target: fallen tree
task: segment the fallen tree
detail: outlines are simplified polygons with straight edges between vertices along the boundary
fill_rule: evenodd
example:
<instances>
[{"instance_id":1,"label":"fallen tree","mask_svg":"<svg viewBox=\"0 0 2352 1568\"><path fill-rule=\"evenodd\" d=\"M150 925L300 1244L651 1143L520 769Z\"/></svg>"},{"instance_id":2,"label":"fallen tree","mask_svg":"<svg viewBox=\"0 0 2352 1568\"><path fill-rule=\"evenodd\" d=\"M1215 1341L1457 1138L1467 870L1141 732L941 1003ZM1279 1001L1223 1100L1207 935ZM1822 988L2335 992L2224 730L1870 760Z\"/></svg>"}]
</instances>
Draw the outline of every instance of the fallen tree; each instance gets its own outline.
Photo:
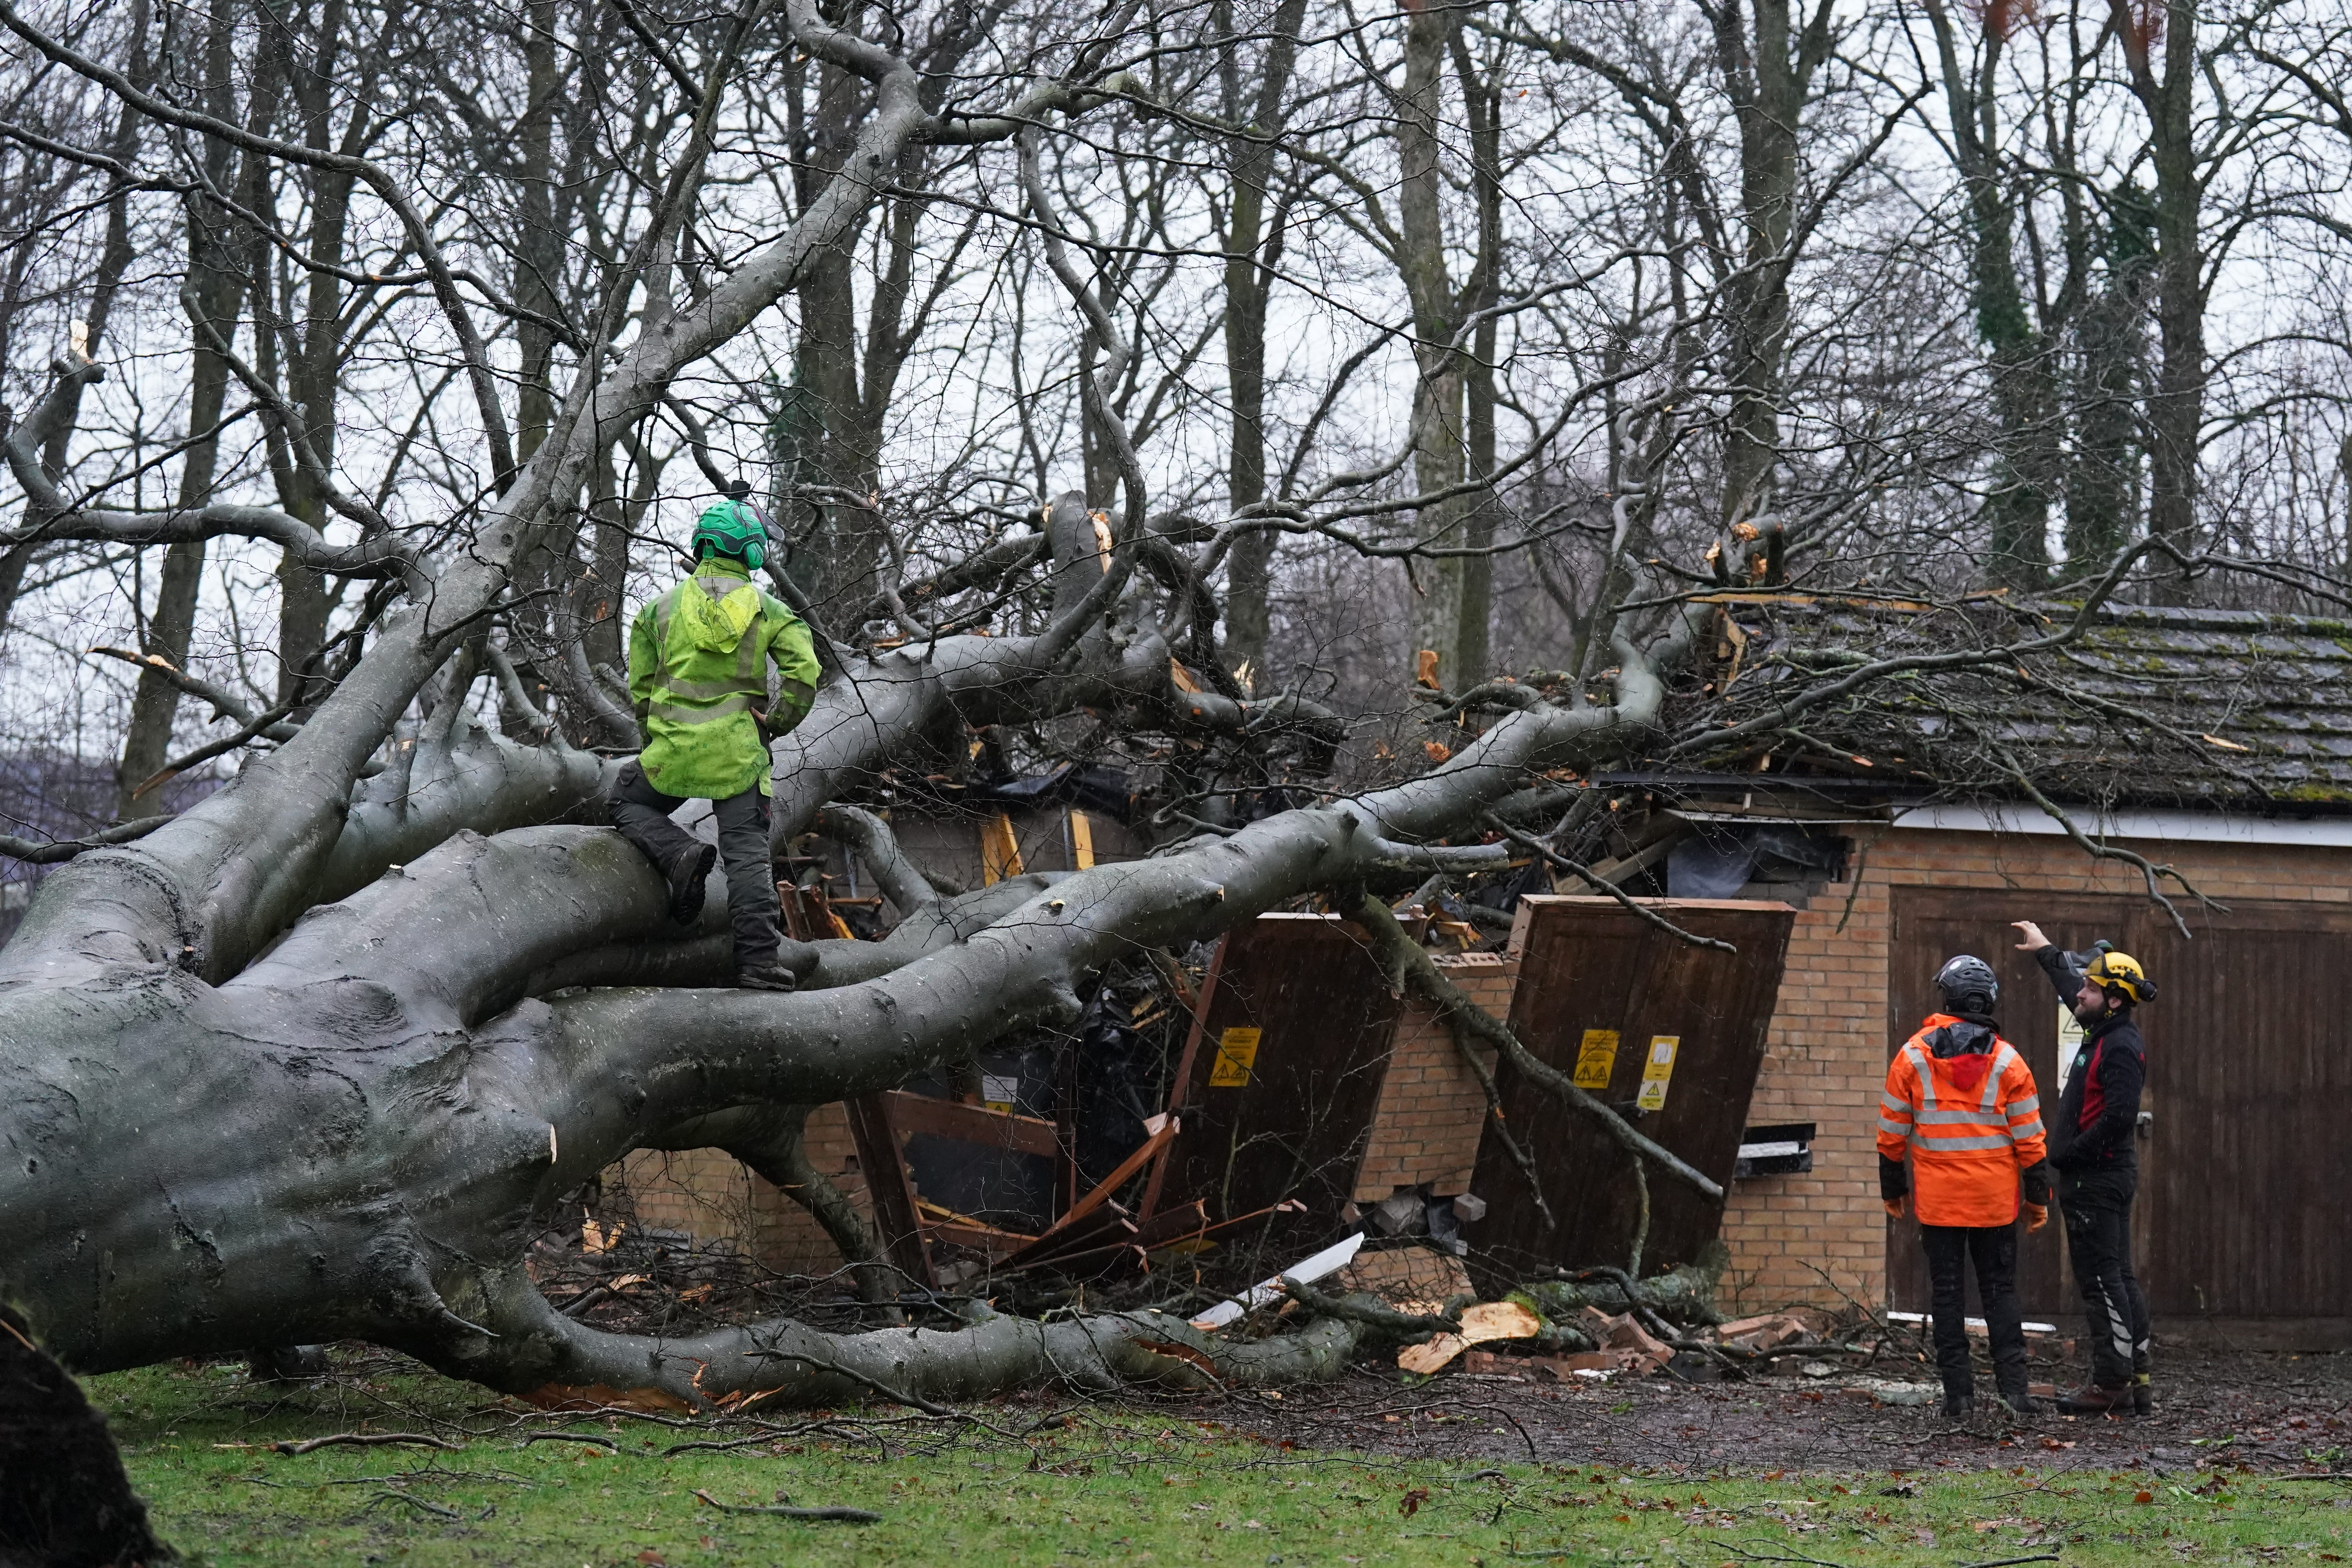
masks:
<instances>
[{"instance_id":1,"label":"fallen tree","mask_svg":"<svg viewBox=\"0 0 2352 1568\"><path fill-rule=\"evenodd\" d=\"M244 749L235 779L186 811L16 852L58 861L0 960L0 1289L78 1370L358 1337L495 1388L551 1401L643 1398L695 1408L963 1397L1019 1383L1269 1383L1334 1375L1357 1341L1361 1313L1244 1343L1150 1311L835 1333L775 1320L678 1341L597 1331L551 1308L524 1261L568 1194L634 1149L718 1147L789 1178L809 1108L898 1084L1033 1023L1074 1021L1091 978L1114 960L1201 941L1311 894L1382 922L1367 888L1542 858L1581 876L1608 827L1601 767L1644 758L1747 766L1868 684L2016 666L2010 640L1878 658L1783 659L1728 703L1704 676L1728 597L1771 589L1810 547L1801 523L1709 525L1679 551L1656 530L1657 488L1628 472L1589 555L1594 591L1570 670L1449 690L1422 671L1437 732L1427 771L1352 793L1328 782L1340 719L1297 689L1260 697L1216 656L1214 574L1241 542L1269 531L1309 532L1429 563L1473 547L1370 541L1364 520L1450 506L1475 485L1399 500L1378 489L1403 459L1252 503L1215 524L1154 515L1118 396L1136 354L1069 247L1040 167L1045 128L1113 102L1173 119L1112 57L1133 10L1120 7L1040 73L1007 73L990 113L944 101L977 24L954 6L915 64L799 0L780 24L758 5L709 38L699 75L648 40L687 130L621 258L562 319L492 294L492 310L574 350L571 384L536 388L536 441L520 457L465 278L386 167L189 108L0 4L0 24L135 115L229 153L371 191L446 334L451 376L473 392L488 484L433 528L402 531L338 482L296 398L240 361L283 473L284 508L200 500L150 510L96 505L54 462L101 366L78 348L59 358L46 398L4 440L25 504L5 546L179 547L234 536L283 551L286 568L367 585L341 630L290 663L285 697L158 773ZM1044 510L1036 539L991 540L922 581L880 573L862 626L833 626L787 572L773 584L819 623L826 670L811 715L774 749L778 841L814 828L854 847L902 916L885 941L796 943L796 994L733 991L719 895L694 931L666 923L662 879L599 819L602 793L635 729L551 558L574 568L583 510L607 504L612 453L674 405L677 385L791 295L805 295L924 151L1018 140L1021 208L1081 325L1087 437L1121 506L1074 492ZM1161 801L1150 858L945 896L852 798L894 769L955 755L974 731L1087 724L1181 752L1187 782ZM685 231L740 51L763 38L778 69L814 61L841 95L823 178L779 230L721 266L697 263ZM1466 1034L1517 1047L1450 990L1385 924L1393 965ZM1623 428L1654 456L1674 440L1672 381ZM1561 1085L1666 1179L1709 1183ZM822 496L837 531L873 527L873 495L834 486ZM2086 585L2084 616L2130 577L2150 544ZM860 1262L856 1216L815 1194L811 1205ZM2080 632L2080 617L2032 641L2044 654ZM495 732L472 705L482 682L498 694ZM208 689L165 661L166 685Z\"/></svg>"}]
</instances>

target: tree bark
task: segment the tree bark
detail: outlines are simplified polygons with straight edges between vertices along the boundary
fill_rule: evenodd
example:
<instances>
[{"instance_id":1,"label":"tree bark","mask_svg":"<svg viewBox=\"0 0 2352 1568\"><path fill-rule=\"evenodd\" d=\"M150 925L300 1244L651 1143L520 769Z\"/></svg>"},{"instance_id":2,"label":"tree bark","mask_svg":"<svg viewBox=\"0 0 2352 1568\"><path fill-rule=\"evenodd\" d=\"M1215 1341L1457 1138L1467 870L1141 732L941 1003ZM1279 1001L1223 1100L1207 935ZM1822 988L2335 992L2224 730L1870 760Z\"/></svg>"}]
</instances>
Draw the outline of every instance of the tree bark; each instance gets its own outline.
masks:
<instances>
[{"instance_id":1,"label":"tree bark","mask_svg":"<svg viewBox=\"0 0 2352 1568\"><path fill-rule=\"evenodd\" d=\"M2156 290L2160 361L2145 415L2150 461L2147 525L2150 533L2186 550L2195 546L2203 405L2206 384L2204 255L2200 234L2202 181L2194 132L2194 94L2202 66L2198 52L2200 14L2196 0L2167 0L2162 14L2163 75L2154 73L2148 34L2125 0L2111 0L2133 89L2148 117L2149 149L2155 175Z\"/></svg>"},{"instance_id":2,"label":"tree bark","mask_svg":"<svg viewBox=\"0 0 2352 1568\"><path fill-rule=\"evenodd\" d=\"M1772 509L1779 458L1782 367L1790 318L1788 292L1796 195L1802 171L1801 129L1813 79L1830 50L1832 6L1823 0L1800 32L1793 25L1790 0L1755 0L1752 47L1736 1L1714 8L1720 67L1739 129L1739 163L1744 251L1739 270L1727 284L1726 374L1733 390L1725 446L1722 517L1727 525L1755 519Z\"/></svg>"},{"instance_id":3,"label":"tree bark","mask_svg":"<svg viewBox=\"0 0 2352 1568\"><path fill-rule=\"evenodd\" d=\"M1444 497L1421 507L1414 528L1418 541L1441 550L1460 551L1466 542L1470 504L1459 491L1465 475L1465 368L1454 343L1461 311L1446 266L1440 121L1444 63L1453 13L1429 0L1406 0L1403 73L1397 108L1399 249L1395 259L1412 307L1417 377L1412 419L1414 482L1421 494ZM1435 652L1439 683L1461 689L1475 682L1485 672L1467 664L1468 573L1463 555L1424 556L1411 566L1414 595L1411 622L1414 649ZM1475 640L1483 659L1484 626Z\"/></svg>"},{"instance_id":4,"label":"tree bark","mask_svg":"<svg viewBox=\"0 0 2352 1568\"><path fill-rule=\"evenodd\" d=\"M1218 62L1226 122L1247 127L1250 133L1223 138L1228 214L1223 239L1224 336L1230 406L1228 479L1229 504L1236 514L1265 500L1266 492L1265 409L1266 366L1265 331L1274 276L1270 268L1283 243L1281 232L1266 235L1266 205L1275 151L1272 136L1289 90L1306 0L1285 0L1276 12L1254 99L1245 101L1240 52L1230 0L1217 0L1210 23L1223 39ZM1228 559L1224 658L1228 670L1250 669L1259 686L1271 686L1267 664L1272 567L1277 535L1264 530L1237 539Z\"/></svg>"},{"instance_id":5,"label":"tree bark","mask_svg":"<svg viewBox=\"0 0 2352 1568\"><path fill-rule=\"evenodd\" d=\"M1967 201L1969 224L1971 302L1979 339L1986 345L1996 426L1995 459L1983 510L1988 527L1986 574L1994 582L2024 588L2041 584L2048 576L2048 513L2060 473L2059 425L2053 347L2030 319L2016 268L2014 202L1998 163L1997 74L2011 9L1990 5L1984 10L1979 56L1971 71L1961 59L1955 28L1943 0L1926 0L1942 74L1954 155Z\"/></svg>"},{"instance_id":6,"label":"tree bark","mask_svg":"<svg viewBox=\"0 0 2352 1568\"><path fill-rule=\"evenodd\" d=\"M691 1405L729 1391L777 1387L793 1398L841 1397L841 1385L798 1361L762 1361L755 1352L816 1346L843 1365L938 1392L993 1363L991 1378L1029 1374L1064 1331L1019 1324L979 1331L969 1352L935 1334L938 1361L866 1362L876 1336L830 1340L793 1325L763 1325L666 1350L559 1323L522 1273L521 1248L577 1183L670 1128L748 1105L811 1105L888 1087L1025 1023L1075 1018L1085 976L1124 952L1198 941L1310 888L1355 879L1410 842L1448 831L1540 769L1588 763L1655 712L1662 688L1638 659L1621 678L1622 706L1517 712L1437 772L1388 792L1278 815L1176 855L994 888L914 919L889 943L818 942L818 969L799 994L625 988L649 979L687 986L724 961L717 905L700 931L672 935L659 877L609 830L555 826L448 835L448 814L479 823L532 805L542 816L601 776L592 763L554 795L518 778L528 753L479 735L381 782L382 803L352 813L331 862L345 897L308 915L262 956L206 978L204 952L182 950L139 890L159 839L187 835L195 813L138 845L88 854L53 875L0 963L0 1141L16 1152L0 1177L0 1224L11 1237L5 1284L74 1364L91 1371L186 1354L362 1336L509 1391L591 1384L660 1389ZM989 638L943 639L929 685L961 668L968 719L1051 679L1051 658ZM795 739L812 759L894 679L887 667L828 687ZM835 773L785 758L779 822L806 821ZM902 747L930 705L899 704L885 749ZM1134 1331L1183 1343L1169 1324Z\"/></svg>"}]
</instances>

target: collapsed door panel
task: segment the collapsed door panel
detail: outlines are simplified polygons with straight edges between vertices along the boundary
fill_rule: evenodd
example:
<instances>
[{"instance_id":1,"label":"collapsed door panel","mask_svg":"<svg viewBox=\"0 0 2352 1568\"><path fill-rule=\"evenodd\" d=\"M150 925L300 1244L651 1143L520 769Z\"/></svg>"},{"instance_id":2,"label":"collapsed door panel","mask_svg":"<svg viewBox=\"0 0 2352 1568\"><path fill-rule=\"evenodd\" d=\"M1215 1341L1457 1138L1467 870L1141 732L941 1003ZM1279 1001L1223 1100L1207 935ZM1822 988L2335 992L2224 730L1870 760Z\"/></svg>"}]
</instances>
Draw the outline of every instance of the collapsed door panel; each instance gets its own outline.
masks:
<instances>
[{"instance_id":1,"label":"collapsed door panel","mask_svg":"<svg viewBox=\"0 0 2352 1568\"><path fill-rule=\"evenodd\" d=\"M1694 947L1607 899L1534 895L1522 900L1512 943L1521 964L1509 1022L1529 1051L1627 1118L1639 1131L1726 1187L1730 1181L1776 999L1794 910L1786 904L1725 900L1643 900L1643 904L1689 933L1731 943L1737 951ZM1477 1246L1506 1270L1545 1264L1626 1266L1640 1223L1641 1199L1631 1160L1595 1123L1503 1063L1496 1077L1507 1125L1531 1157L1557 1224L1546 1230L1520 1171L1495 1136L1483 1141L1475 1189L1491 1206L1477 1228ZM1648 1178L1650 1217L1641 1261L1645 1273L1696 1261L1718 1234L1723 1205L1653 1172Z\"/></svg>"},{"instance_id":2,"label":"collapsed door panel","mask_svg":"<svg viewBox=\"0 0 2352 1568\"><path fill-rule=\"evenodd\" d=\"M1236 930L1228 937L1200 1039L1176 1103L1181 1119L1155 1206L1162 1210L1201 1200L1213 1222L1229 1221L1294 1198L1307 1205L1307 1224L1328 1227L1349 1202L1381 1089L1391 1033L1401 1007L1358 931L1332 917L1268 914Z\"/></svg>"}]
</instances>

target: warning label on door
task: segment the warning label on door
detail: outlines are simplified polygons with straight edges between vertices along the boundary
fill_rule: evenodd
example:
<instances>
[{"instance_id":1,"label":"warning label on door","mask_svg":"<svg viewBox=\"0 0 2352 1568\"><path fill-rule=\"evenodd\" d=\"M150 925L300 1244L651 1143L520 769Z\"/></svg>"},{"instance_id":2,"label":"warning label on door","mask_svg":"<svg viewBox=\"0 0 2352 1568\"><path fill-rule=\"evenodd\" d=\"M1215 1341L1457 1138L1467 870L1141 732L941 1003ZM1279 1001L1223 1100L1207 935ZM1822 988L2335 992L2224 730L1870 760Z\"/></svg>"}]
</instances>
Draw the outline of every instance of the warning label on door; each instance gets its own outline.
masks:
<instances>
[{"instance_id":1,"label":"warning label on door","mask_svg":"<svg viewBox=\"0 0 2352 1568\"><path fill-rule=\"evenodd\" d=\"M1620 1040L1619 1031L1593 1028L1583 1032L1572 1079L1576 1087L1589 1090L1606 1089L1610 1081Z\"/></svg>"},{"instance_id":2,"label":"warning label on door","mask_svg":"<svg viewBox=\"0 0 2352 1568\"><path fill-rule=\"evenodd\" d=\"M1642 1086L1637 1096L1636 1104L1642 1110L1654 1111L1663 1109L1679 1044L1679 1037L1657 1036L1652 1037L1643 1068Z\"/></svg>"},{"instance_id":3,"label":"warning label on door","mask_svg":"<svg viewBox=\"0 0 2352 1568\"><path fill-rule=\"evenodd\" d=\"M1227 1027L1221 1033L1209 1080L1211 1087L1244 1088L1249 1083L1263 1031L1254 1026Z\"/></svg>"}]
</instances>

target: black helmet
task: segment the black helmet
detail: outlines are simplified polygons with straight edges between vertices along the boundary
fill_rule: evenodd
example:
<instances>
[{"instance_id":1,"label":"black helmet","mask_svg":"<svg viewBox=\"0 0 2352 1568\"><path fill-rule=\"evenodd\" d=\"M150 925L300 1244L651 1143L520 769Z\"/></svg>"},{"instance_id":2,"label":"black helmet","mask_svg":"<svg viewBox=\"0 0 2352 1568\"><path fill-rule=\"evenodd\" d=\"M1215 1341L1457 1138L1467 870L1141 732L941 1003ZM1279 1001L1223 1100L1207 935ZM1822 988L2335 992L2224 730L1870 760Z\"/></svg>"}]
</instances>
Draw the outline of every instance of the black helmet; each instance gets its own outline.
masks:
<instances>
[{"instance_id":1,"label":"black helmet","mask_svg":"<svg viewBox=\"0 0 2352 1568\"><path fill-rule=\"evenodd\" d=\"M1994 972L1986 962L1973 955L1963 954L1951 957L1936 974L1935 982L1948 1011L1958 1014L1990 1015L1995 1008L2000 989Z\"/></svg>"}]
</instances>

